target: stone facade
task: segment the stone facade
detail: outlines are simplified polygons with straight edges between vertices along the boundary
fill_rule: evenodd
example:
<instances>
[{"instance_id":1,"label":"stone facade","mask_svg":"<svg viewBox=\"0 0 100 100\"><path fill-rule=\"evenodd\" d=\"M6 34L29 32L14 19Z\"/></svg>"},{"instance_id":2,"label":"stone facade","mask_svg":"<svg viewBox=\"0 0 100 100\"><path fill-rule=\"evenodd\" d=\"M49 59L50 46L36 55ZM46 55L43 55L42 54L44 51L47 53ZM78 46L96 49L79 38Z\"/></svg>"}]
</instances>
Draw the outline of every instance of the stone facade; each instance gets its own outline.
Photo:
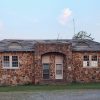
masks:
<instances>
[{"instance_id":1,"label":"stone facade","mask_svg":"<svg viewBox=\"0 0 100 100\"><path fill-rule=\"evenodd\" d=\"M72 54L71 45L66 43L61 44L59 43L53 43L45 44L39 43L38 45L38 42L35 46L35 52L34 56L35 54L35 60L34 58L35 64L35 81L36 85L38 83L47 83L45 82L50 83L56 82L55 75L55 68L54 61L55 55L62 55L64 57L63 70L63 80L60 81L65 82L70 82L72 81L72 77L71 70L70 71L69 68L71 69L72 65ZM43 75L42 63L42 59L41 59L43 55L50 55L51 62L51 66L50 69L51 69L50 74L50 79L48 80L43 80L42 73Z\"/></svg>"},{"instance_id":2,"label":"stone facade","mask_svg":"<svg viewBox=\"0 0 100 100\"><path fill-rule=\"evenodd\" d=\"M57 42L55 43L35 43L34 46L34 50L29 52L24 52L26 51L20 52L21 51L7 52L1 52L0 55L0 85L14 85L31 84L52 84L61 83L80 82L100 82L100 52L78 52L72 51L72 44L70 43L61 43ZM9 69L3 68L2 61L3 63L2 57L6 55L7 56L11 56L15 55L19 57L19 67L16 69ZM98 58L98 67L96 68L84 68L83 65L83 55L86 55L84 54L92 55L97 54ZM55 76L55 57L58 56L59 56L63 58L63 79L56 79ZM48 79L47 80L43 79L43 70L42 59L44 56L48 56L50 59L50 78Z\"/></svg>"},{"instance_id":3,"label":"stone facade","mask_svg":"<svg viewBox=\"0 0 100 100\"><path fill-rule=\"evenodd\" d=\"M73 65L74 68L73 71L74 69L73 74L73 81L78 82L85 82L83 83L90 82L100 82L100 52L73 52L72 56L73 54L73 63L74 67ZM85 55L97 55L98 57L98 66L96 67L90 68L86 67L85 69L83 66L83 56Z\"/></svg>"},{"instance_id":4,"label":"stone facade","mask_svg":"<svg viewBox=\"0 0 100 100\"><path fill-rule=\"evenodd\" d=\"M29 52L7 52L5 53L0 53L0 63L1 61L0 66L0 85L13 85L24 84L28 84L34 82L33 78L34 80L34 76L33 71L34 71L33 62L33 53ZM14 56L12 55L16 56L15 55L19 57L19 68L17 69L7 69L3 68L2 63L2 57L6 55L7 56Z\"/></svg>"}]
</instances>

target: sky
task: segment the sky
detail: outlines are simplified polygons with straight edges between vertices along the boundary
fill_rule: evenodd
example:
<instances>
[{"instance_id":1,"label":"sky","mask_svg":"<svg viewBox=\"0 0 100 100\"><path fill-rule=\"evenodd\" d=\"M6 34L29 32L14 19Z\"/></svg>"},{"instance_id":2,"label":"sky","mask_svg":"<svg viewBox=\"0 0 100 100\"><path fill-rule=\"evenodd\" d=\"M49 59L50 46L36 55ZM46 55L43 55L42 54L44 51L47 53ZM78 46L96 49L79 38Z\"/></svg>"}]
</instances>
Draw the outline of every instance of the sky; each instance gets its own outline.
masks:
<instances>
[{"instance_id":1,"label":"sky","mask_svg":"<svg viewBox=\"0 0 100 100\"><path fill-rule=\"evenodd\" d=\"M90 34L91 32L91 36L97 41L100 42L100 0L0 0L0 40L5 39L70 39L73 37L74 33L74 25L75 25L75 33L77 33L82 30L85 31ZM73 18L75 23L75 24L73 24Z\"/></svg>"}]
</instances>

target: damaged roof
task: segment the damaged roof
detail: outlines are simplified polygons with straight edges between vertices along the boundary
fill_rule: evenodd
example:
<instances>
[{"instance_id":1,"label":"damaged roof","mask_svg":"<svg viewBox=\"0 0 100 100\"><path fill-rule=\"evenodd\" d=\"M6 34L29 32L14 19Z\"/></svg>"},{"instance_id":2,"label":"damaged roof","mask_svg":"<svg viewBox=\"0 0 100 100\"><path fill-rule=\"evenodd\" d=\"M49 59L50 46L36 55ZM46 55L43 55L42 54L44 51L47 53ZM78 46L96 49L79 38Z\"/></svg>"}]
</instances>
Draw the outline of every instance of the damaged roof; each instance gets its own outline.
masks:
<instances>
[{"instance_id":1,"label":"damaged roof","mask_svg":"<svg viewBox=\"0 0 100 100\"><path fill-rule=\"evenodd\" d=\"M53 40L23 40L9 39L3 39L5 40L1 40L0 43L0 52L15 51L34 51L34 44L39 43L47 43L45 44L52 43L62 43L60 44L67 43L68 44L69 42L72 46L72 51L100 51L100 43L98 42L97 42L90 40L86 39L82 40L70 39L63 39L55 40L57 39Z\"/></svg>"}]
</instances>

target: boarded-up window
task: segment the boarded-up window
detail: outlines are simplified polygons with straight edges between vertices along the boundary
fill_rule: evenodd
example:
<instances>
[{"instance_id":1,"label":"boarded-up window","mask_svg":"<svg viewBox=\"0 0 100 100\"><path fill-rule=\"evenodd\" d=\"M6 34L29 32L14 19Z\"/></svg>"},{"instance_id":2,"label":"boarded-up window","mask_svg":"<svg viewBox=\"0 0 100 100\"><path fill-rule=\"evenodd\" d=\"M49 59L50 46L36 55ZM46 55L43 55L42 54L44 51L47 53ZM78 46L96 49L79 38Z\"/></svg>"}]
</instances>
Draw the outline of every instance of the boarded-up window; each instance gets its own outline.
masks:
<instances>
[{"instance_id":1,"label":"boarded-up window","mask_svg":"<svg viewBox=\"0 0 100 100\"><path fill-rule=\"evenodd\" d=\"M50 63L50 57L48 56L43 56L42 59L42 63Z\"/></svg>"}]
</instances>

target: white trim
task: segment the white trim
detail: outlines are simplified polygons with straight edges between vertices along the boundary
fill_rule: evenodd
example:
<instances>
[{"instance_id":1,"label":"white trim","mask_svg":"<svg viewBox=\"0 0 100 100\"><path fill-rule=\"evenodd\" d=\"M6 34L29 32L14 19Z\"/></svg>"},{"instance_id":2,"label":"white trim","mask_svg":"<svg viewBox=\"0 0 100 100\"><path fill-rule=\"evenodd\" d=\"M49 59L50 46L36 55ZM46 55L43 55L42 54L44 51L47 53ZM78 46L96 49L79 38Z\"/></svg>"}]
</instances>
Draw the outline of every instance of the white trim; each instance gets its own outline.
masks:
<instances>
[{"instance_id":1,"label":"white trim","mask_svg":"<svg viewBox=\"0 0 100 100\"><path fill-rule=\"evenodd\" d=\"M96 67L98 67L98 61L91 61L91 66Z\"/></svg>"},{"instance_id":2,"label":"white trim","mask_svg":"<svg viewBox=\"0 0 100 100\"><path fill-rule=\"evenodd\" d=\"M19 69L19 58L17 55L13 55L11 56L7 55L5 55L3 56L2 57L2 67L3 65L2 69ZM13 67L12 64L12 57L13 56L17 56L18 58L18 67ZM4 57L5 56L9 56L9 61L10 65L9 67L4 66L4 58L3 60Z\"/></svg>"},{"instance_id":3,"label":"white trim","mask_svg":"<svg viewBox=\"0 0 100 100\"><path fill-rule=\"evenodd\" d=\"M84 58L85 54L83 57L83 68L98 68L98 54L97 57L97 61L92 61L92 56L94 55L87 55L89 56L89 66L86 65L86 64L88 61L84 61ZM93 62L97 63L96 66L93 66L92 64Z\"/></svg>"},{"instance_id":4,"label":"white trim","mask_svg":"<svg viewBox=\"0 0 100 100\"><path fill-rule=\"evenodd\" d=\"M63 79L63 64L59 64L62 66L62 74L59 75L61 76L57 76L56 72L57 66L56 65L58 64L55 64L55 79Z\"/></svg>"},{"instance_id":5,"label":"white trim","mask_svg":"<svg viewBox=\"0 0 100 100\"><path fill-rule=\"evenodd\" d=\"M19 67L4 67L1 69L19 69Z\"/></svg>"},{"instance_id":6,"label":"white trim","mask_svg":"<svg viewBox=\"0 0 100 100\"><path fill-rule=\"evenodd\" d=\"M42 78L45 80L49 80L50 78L50 63L42 63ZM44 68L44 64L48 64L49 66L49 78L48 79L44 79L43 74L44 76L43 70L44 70L43 66Z\"/></svg>"},{"instance_id":7,"label":"white trim","mask_svg":"<svg viewBox=\"0 0 100 100\"><path fill-rule=\"evenodd\" d=\"M63 58L62 56L55 56L55 79L59 79L63 79ZM56 66L57 64L61 64L62 66L62 75L58 78L56 72ZM58 59L56 58L61 57L62 62L61 60L60 62L58 61L56 60Z\"/></svg>"},{"instance_id":8,"label":"white trim","mask_svg":"<svg viewBox=\"0 0 100 100\"><path fill-rule=\"evenodd\" d=\"M12 66L12 56L9 56L10 66L11 68Z\"/></svg>"}]
</instances>

